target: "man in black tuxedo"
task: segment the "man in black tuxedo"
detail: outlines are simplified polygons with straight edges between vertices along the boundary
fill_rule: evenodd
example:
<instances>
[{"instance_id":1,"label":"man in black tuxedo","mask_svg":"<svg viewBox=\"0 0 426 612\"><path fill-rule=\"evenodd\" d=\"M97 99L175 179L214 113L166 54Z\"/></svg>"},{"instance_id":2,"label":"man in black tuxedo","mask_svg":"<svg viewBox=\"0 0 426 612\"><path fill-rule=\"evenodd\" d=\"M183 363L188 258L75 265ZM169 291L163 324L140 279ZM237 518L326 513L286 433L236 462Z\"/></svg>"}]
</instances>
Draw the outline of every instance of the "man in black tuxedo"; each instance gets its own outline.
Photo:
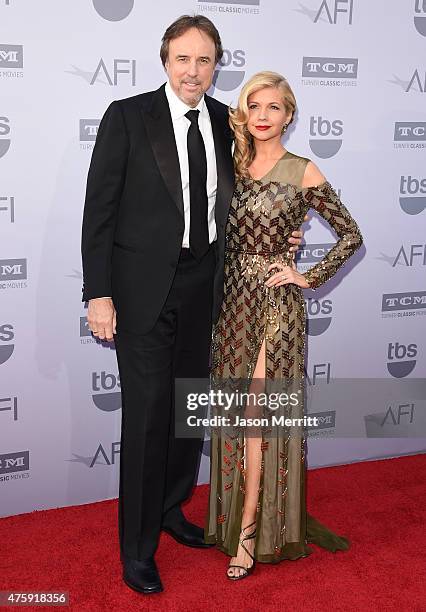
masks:
<instances>
[{"instance_id":1,"label":"man in black tuxedo","mask_svg":"<svg viewBox=\"0 0 426 612\"><path fill-rule=\"evenodd\" d=\"M173 396L174 378L208 378L212 321L218 318L223 292L225 226L234 184L232 153L232 134L229 128L227 106L204 94L211 85L215 67L223 54L220 37L213 23L202 15L180 17L164 33L160 55L170 80L157 90L111 103L101 121L88 175L82 234L83 301L88 301L88 323L94 335L101 339L115 339L122 394L122 415L119 504L119 533L124 582L142 594L163 591L154 556L161 530L166 531L180 543L196 547L205 547L203 529L186 521L181 508L195 483L201 448L201 440L175 438ZM295 232L292 242L300 245L301 232Z\"/></svg>"}]
</instances>

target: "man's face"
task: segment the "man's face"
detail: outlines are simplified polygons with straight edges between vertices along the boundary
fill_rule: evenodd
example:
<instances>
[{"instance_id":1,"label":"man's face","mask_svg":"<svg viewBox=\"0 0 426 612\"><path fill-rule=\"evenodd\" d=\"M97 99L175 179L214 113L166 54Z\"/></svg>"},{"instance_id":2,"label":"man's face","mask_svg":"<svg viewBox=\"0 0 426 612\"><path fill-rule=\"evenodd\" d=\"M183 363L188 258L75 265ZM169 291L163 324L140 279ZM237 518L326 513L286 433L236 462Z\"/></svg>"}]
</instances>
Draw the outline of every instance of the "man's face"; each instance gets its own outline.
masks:
<instances>
[{"instance_id":1,"label":"man's face","mask_svg":"<svg viewBox=\"0 0 426 612\"><path fill-rule=\"evenodd\" d=\"M165 65L171 87L179 98L190 107L195 107L211 85L215 67L215 45L212 39L202 31L192 27L183 35L170 41L168 58Z\"/></svg>"}]
</instances>

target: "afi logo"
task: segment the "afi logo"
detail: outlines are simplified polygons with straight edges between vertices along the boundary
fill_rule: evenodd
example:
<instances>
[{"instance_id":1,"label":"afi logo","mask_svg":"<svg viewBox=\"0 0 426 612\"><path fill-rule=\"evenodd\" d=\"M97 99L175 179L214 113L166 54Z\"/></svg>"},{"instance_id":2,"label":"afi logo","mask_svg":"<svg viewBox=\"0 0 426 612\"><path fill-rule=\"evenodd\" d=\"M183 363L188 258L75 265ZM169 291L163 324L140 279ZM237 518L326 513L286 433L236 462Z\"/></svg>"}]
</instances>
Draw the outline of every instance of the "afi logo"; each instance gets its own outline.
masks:
<instances>
[{"instance_id":1,"label":"afi logo","mask_svg":"<svg viewBox=\"0 0 426 612\"><path fill-rule=\"evenodd\" d=\"M358 69L358 59L354 58L310 57L303 57L302 77L335 78L350 78L354 79L357 77Z\"/></svg>"},{"instance_id":2,"label":"afi logo","mask_svg":"<svg viewBox=\"0 0 426 612\"><path fill-rule=\"evenodd\" d=\"M426 122L396 122L394 132L394 141L426 141Z\"/></svg>"},{"instance_id":3,"label":"afi logo","mask_svg":"<svg viewBox=\"0 0 426 612\"><path fill-rule=\"evenodd\" d=\"M245 51L240 49L232 51L224 48L223 56L219 63L220 69L215 70L213 78L213 86L222 91L232 91L241 85L245 75L245 71L241 69L246 65Z\"/></svg>"},{"instance_id":4,"label":"afi logo","mask_svg":"<svg viewBox=\"0 0 426 612\"><path fill-rule=\"evenodd\" d=\"M340 150L342 143L342 138L330 138L330 136L339 137L343 135L343 120L338 120L330 121L320 116L310 118L310 136L320 136L320 138L311 138L309 142L311 149L315 155L323 159L332 157Z\"/></svg>"},{"instance_id":5,"label":"afi logo","mask_svg":"<svg viewBox=\"0 0 426 612\"><path fill-rule=\"evenodd\" d=\"M100 463L104 465L115 465L115 458L120 456L120 442L113 442L111 445L110 457L100 443L98 447L89 466L91 468L96 464ZM102 461L98 461L99 458Z\"/></svg>"},{"instance_id":6,"label":"afi logo","mask_svg":"<svg viewBox=\"0 0 426 612\"><path fill-rule=\"evenodd\" d=\"M116 388L120 389L120 376L103 371L99 373L93 372L92 375L92 391L97 392L91 396L96 407L103 411L110 412L118 410L121 408L121 391L115 391Z\"/></svg>"},{"instance_id":7,"label":"afi logo","mask_svg":"<svg viewBox=\"0 0 426 612\"><path fill-rule=\"evenodd\" d=\"M307 319L307 333L311 336L317 336L325 332L329 328L332 318L331 316L320 316L323 315L331 315L332 311L332 302L329 298L321 301L315 299L309 299L305 301L306 312L308 316Z\"/></svg>"},{"instance_id":8,"label":"afi logo","mask_svg":"<svg viewBox=\"0 0 426 612\"><path fill-rule=\"evenodd\" d=\"M423 36L426 36L426 0L415 0L414 13L415 13L414 18L414 24L417 32Z\"/></svg>"},{"instance_id":9,"label":"afi logo","mask_svg":"<svg viewBox=\"0 0 426 612\"><path fill-rule=\"evenodd\" d=\"M328 385L330 383L331 375L331 364L330 362L324 363L312 364L311 375L309 375L305 367L304 369L307 382L310 386L314 386L318 383L325 381Z\"/></svg>"},{"instance_id":10,"label":"afi logo","mask_svg":"<svg viewBox=\"0 0 426 612\"><path fill-rule=\"evenodd\" d=\"M0 212L4 212L9 213L8 216L10 216L10 222L13 223L15 222L15 198L12 196L8 197L2 196L0 196Z\"/></svg>"},{"instance_id":11,"label":"afi logo","mask_svg":"<svg viewBox=\"0 0 426 612\"><path fill-rule=\"evenodd\" d=\"M407 419L405 417L409 416L408 423L412 423L414 420L414 403L409 404L400 404L393 408L390 405L385 415L381 425L382 426L389 422L393 425L399 425L403 422L407 423Z\"/></svg>"},{"instance_id":12,"label":"afi logo","mask_svg":"<svg viewBox=\"0 0 426 612\"><path fill-rule=\"evenodd\" d=\"M317 23L320 18L325 19L331 24L337 24L338 20L347 20L348 25L352 25L353 7L353 0L323 0L314 19L314 23Z\"/></svg>"},{"instance_id":13,"label":"afi logo","mask_svg":"<svg viewBox=\"0 0 426 612\"><path fill-rule=\"evenodd\" d=\"M98 79L102 75L106 78L110 86L116 86L118 83L119 75L129 75L131 85L136 86L136 60L120 59L114 59L109 71L103 59L101 58L90 82L92 86Z\"/></svg>"},{"instance_id":14,"label":"afi logo","mask_svg":"<svg viewBox=\"0 0 426 612\"><path fill-rule=\"evenodd\" d=\"M416 69L413 74L404 92L408 92L412 89L421 93L426 93L426 72L421 74L420 74L419 70Z\"/></svg>"},{"instance_id":15,"label":"afi logo","mask_svg":"<svg viewBox=\"0 0 426 612\"><path fill-rule=\"evenodd\" d=\"M407 345L397 342L393 343L389 343L387 355L388 359L387 367L390 374L396 378L401 378L405 377L412 372L416 364L416 359L411 359L407 360L406 357L413 358L417 356L417 345L413 343Z\"/></svg>"},{"instance_id":16,"label":"afi logo","mask_svg":"<svg viewBox=\"0 0 426 612\"><path fill-rule=\"evenodd\" d=\"M426 178L416 178L409 175L400 177L400 195L399 200L401 208L404 212L411 215L415 215L420 213L426 209Z\"/></svg>"},{"instance_id":17,"label":"afi logo","mask_svg":"<svg viewBox=\"0 0 426 612\"><path fill-rule=\"evenodd\" d=\"M426 244L412 244L405 248L403 244L399 250L393 263L392 262L392 267L395 267L397 265L402 265L408 267L412 267L416 264L426 266Z\"/></svg>"}]
</instances>

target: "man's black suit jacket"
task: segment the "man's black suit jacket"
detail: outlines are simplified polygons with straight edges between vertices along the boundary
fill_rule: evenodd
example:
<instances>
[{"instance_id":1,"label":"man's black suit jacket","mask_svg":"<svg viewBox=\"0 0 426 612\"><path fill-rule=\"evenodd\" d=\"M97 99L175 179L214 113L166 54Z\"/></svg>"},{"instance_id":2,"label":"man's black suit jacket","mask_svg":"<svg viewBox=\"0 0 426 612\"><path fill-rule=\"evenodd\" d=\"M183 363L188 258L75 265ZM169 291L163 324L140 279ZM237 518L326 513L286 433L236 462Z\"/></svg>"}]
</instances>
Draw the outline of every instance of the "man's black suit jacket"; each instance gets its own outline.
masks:
<instances>
[{"instance_id":1,"label":"man's black suit jacket","mask_svg":"<svg viewBox=\"0 0 426 612\"><path fill-rule=\"evenodd\" d=\"M184 230L183 199L179 161L170 111L163 84L158 90L112 102L101 120L88 174L82 233L83 289L83 301L98 297L111 296L117 311L119 329L141 334L147 333L154 326L170 289L179 258ZM225 227L234 185L234 176L231 150L232 133L229 127L227 107L207 94L205 98L210 117L214 141L218 177L215 216L217 230L216 253L216 270L214 284L213 320L217 321L223 295L223 278Z\"/></svg>"}]
</instances>

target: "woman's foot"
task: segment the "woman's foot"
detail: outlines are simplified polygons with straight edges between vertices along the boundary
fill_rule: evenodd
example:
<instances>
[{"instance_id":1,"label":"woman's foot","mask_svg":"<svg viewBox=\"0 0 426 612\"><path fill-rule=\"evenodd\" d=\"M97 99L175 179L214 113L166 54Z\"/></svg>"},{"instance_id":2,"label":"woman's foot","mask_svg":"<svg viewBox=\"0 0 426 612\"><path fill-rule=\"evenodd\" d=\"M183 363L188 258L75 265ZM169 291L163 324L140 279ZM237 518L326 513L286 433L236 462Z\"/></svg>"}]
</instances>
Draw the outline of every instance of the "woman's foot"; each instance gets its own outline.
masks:
<instances>
[{"instance_id":1,"label":"woman's foot","mask_svg":"<svg viewBox=\"0 0 426 612\"><path fill-rule=\"evenodd\" d=\"M240 534L239 545L237 551L237 556L232 558L231 559L227 572L227 577L232 580L236 580L241 579L249 575L254 569L255 563L254 556L256 529L256 521L243 528Z\"/></svg>"}]
</instances>

